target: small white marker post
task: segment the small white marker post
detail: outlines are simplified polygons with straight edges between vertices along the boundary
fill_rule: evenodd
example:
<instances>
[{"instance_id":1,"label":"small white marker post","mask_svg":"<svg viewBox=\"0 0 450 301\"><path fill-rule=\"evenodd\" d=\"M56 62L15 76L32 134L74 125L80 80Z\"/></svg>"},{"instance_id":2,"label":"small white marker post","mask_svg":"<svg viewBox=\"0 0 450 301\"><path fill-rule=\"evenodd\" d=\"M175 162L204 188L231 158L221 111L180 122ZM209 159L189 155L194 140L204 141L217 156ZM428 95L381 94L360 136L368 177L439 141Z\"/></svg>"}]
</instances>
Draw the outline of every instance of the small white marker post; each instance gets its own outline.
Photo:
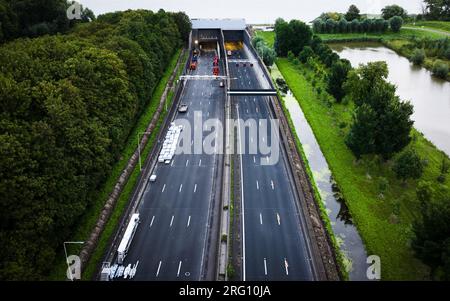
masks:
<instances>
[{"instance_id":1,"label":"small white marker post","mask_svg":"<svg viewBox=\"0 0 450 301\"><path fill-rule=\"evenodd\" d=\"M178 269L177 276L178 278L180 273L182 261L180 261L179 264Z\"/></svg>"},{"instance_id":2,"label":"small white marker post","mask_svg":"<svg viewBox=\"0 0 450 301\"><path fill-rule=\"evenodd\" d=\"M159 263L156 274L156 277L158 277L160 270L162 262L163 261L159 261Z\"/></svg>"}]
</instances>

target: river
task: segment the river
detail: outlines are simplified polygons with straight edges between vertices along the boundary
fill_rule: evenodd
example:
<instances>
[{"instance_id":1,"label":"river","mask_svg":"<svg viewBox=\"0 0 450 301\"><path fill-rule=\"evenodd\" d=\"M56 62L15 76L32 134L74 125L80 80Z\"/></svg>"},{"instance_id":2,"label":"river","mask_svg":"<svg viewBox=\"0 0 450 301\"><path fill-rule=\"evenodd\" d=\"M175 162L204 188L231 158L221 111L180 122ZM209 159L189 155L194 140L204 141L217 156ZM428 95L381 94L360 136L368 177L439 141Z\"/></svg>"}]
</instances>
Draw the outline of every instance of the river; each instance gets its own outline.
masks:
<instances>
[{"instance_id":1,"label":"river","mask_svg":"<svg viewBox=\"0 0 450 301\"><path fill-rule=\"evenodd\" d=\"M408 100L414 105L414 113L412 117L415 128L424 134L424 136L445 153L450 155L450 83L432 76L431 72L424 68L415 66L406 59L392 50L377 43L368 43L355 43L331 44L332 49L338 53L341 57L349 60L353 67L370 62L379 61L385 61L389 68L389 75L388 80L397 86L397 93L402 100Z\"/></svg>"}]
</instances>

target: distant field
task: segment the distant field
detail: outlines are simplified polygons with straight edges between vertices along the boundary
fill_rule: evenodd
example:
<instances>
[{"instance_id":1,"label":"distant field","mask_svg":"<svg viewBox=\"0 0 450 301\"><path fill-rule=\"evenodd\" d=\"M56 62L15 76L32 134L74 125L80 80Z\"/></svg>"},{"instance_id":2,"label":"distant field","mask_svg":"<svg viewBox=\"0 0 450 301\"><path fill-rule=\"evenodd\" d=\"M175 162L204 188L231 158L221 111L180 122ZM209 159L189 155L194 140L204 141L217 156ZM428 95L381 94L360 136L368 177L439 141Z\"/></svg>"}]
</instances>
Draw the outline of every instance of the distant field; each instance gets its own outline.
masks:
<instances>
[{"instance_id":1,"label":"distant field","mask_svg":"<svg viewBox=\"0 0 450 301\"><path fill-rule=\"evenodd\" d=\"M450 22L442 21L425 21L421 22L417 22L413 25L414 24L410 24L404 25L409 27L411 26L418 27L422 27L435 29L445 31L450 33Z\"/></svg>"},{"instance_id":2,"label":"distant field","mask_svg":"<svg viewBox=\"0 0 450 301\"><path fill-rule=\"evenodd\" d=\"M267 32L269 31L256 31L256 35L259 36L261 36L267 43L269 47L273 47L274 45L275 38L275 34L273 31Z\"/></svg>"},{"instance_id":3,"label":"distant field","mask_svg":"<svg viewBox=\"0 0 450 301\"><path fill-rule=\"evenodd\" d=\"M359 33L337 34L317 34L325 41L337 41L341 40L364 39L382 39L386 40L403 39L409 39L414 37L419 38L428 37L434 39L438 39L447 37L447 35L439 33L413 29L404 28L398 33L388 32L383 34L373 33Z\"/></svg>"},{"instance_id":4,"label":"distant field","mask_svg":"<svg viewBox=\"0 0 450 301\"><path fill-rule=\"evenodd\" d=\"M414 37L419 38L428 37L433 39L437 39L449 37L445 34L438 33L412 29L404 28L398 33L388 32L383 34L373 33L358 33L336 34L317 34L325 41L340 41L363 40L381 39L388 40L409 39ZM269 46L273 46L275 38L275 32L269 32L257 31L256 34L264 38L269 45ZM448 22L440 22L443 23L450 23Z\"/></svg>"}]
</instances>

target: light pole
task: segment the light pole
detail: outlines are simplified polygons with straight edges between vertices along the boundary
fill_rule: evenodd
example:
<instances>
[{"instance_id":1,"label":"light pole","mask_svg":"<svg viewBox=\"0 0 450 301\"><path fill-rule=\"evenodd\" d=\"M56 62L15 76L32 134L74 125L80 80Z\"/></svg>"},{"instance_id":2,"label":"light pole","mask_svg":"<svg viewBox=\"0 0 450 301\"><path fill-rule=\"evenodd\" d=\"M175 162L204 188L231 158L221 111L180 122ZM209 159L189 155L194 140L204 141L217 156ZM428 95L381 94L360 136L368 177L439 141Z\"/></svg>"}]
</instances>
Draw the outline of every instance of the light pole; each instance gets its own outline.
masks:
<instances>
[{"instance_id":1,"label":"light pole","mask_svg":"<svg viewBox=\"0 0 450 301\"><path fill-rule=\"evenodd\" d=\"M142 133L138 133L137 136L138 151L139 157L139 166L141 172L142 170L141 153L140 146L140 135L149 135L152 133L150 132L140 132Z\"/></svg>"},{"instance_id":2,"label":"light pole","mask_svg":"<svg viewBox=\"0 0 450 301\"><path fill-rule=\"evenodd\" d=\"M66 263L69 271L70 267L67 254L66 245L67 244L84 244L84 242L80 241L71 242L69 241L70 242L65 242L63 243L64 247L65 254L66 258ZM70 273L70 277L71 279L69 280L73 281L73 278L71 270Z\"/></svg>"}]
</instances>

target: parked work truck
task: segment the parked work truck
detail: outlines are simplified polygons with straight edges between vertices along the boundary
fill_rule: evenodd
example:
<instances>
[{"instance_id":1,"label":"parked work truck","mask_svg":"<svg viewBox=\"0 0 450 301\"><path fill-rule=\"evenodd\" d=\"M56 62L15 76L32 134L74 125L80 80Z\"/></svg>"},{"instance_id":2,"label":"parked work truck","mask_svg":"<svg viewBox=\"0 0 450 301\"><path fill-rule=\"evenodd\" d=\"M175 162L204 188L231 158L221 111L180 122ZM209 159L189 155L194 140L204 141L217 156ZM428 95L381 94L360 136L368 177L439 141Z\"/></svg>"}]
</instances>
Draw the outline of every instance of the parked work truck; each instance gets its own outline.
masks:
<instances>
[{"instance_id":1,"label":"parked work truck","mask_svg":"<svg viewBox=\"0 0 450 301\"><path fill-rule=\"evenodd\" d=\"M129 248L133 239L135 233L140 221L139 215L140 214L137 213L133 214L129 223L126 229L125 233L119 246L117 252L118 253L117 257L117 261L119 265L122 265L127 254Z\"/></svg>"}]
</instances>

